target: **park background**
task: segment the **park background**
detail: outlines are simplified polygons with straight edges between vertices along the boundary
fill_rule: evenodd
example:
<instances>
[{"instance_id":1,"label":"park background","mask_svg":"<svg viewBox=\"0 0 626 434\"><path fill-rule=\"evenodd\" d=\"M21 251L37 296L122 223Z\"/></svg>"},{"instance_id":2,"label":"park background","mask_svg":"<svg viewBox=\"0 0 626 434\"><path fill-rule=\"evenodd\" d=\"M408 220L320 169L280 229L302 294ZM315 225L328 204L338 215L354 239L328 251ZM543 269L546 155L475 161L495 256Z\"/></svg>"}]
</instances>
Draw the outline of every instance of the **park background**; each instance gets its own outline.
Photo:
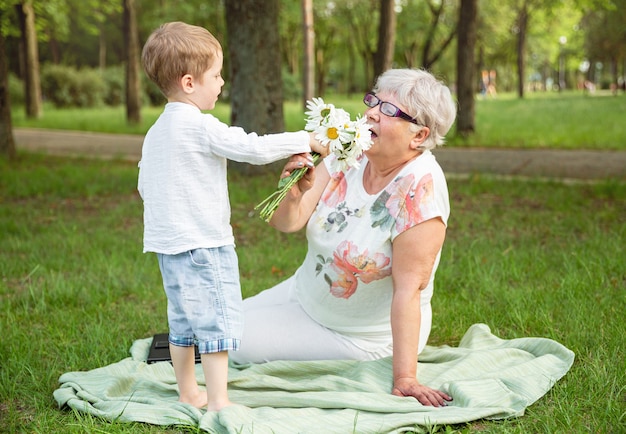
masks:
<instances>
[{"instance_id":1,"label":"park background","mask_svg":"<svg viewBox=\"0 0 626 434\"><path fill-rule=\"evenodd\" d=\"M226 56L224 97L214 113L222 120L259 131L302 128L306 90L354 113L363 112L361 100L381 65L426 67L455 89L465 128L455 125L446 146L515 148L592 149L622 152L626 145L624 81L625 1L316 1L312 2L315 37L313 72L306 82L302 1L212 1L0 0L5 88L0 87L0 109L9 108L10 120L0 119L0 137L17 127L54 128L144 134L162 108L163 98L128 60L130 34L139 48L151 30L164 21L181 20L207 27L223 42ZM558 340L576 353L577 359L570 373L520 419L425 428L430 432L624 432L626 410L623 315L626 310L624 253L626 202L625 179L565 183L554 179L502 179L475 173L467 177L449 179L453 213L437 279L431 345L455 345L469 325L484 321L501 338L541 336ZM125 358L133 341L166 329L165 302L154 257L141 254L141 203L136 192L136 164L120 159L61 158L17 150L13 158L0 159L0 326L3 335L0 353L0 432L195 432L192 427L164 428L104 421L56 408L52 395L62 372L97 368ZM274 188L277 171L252 175L237 169L231 172L231 202L245 297L289 277L304 256L304 234L276 234L250 210ZM475 36L470 56L458 54L469 29L459 27L462 6L475 6ZM28 69L34 64L20 25L31 11L36 37L38 73ZM391 3L396 21L392 39L384 10ZM483 72L495 71L495 92L482 84ZM392 49L378 42L394 40ZM254 64L258 58L279 60Z\"/></svg>"},{"instance_id":2,"label":"park background","mask_svg":"<svg viewBox=\"0 0 626 434\"><path fill-rule=\"evenodd\" d=\"M625 91L626 39L626 0L505 0L500 2L471 0L346 0L336 1L288 0L248 1L64 0L0 0L0 27L3 38L1 56L6 59L9 98L1 98L2 106L20 106L28 119L45 118L44 104L58 108L77 107L125 106L127 123L138 126L136 132L143 133L147 126L142 120L142 107L163 105L162 94L145 78L139 63L141 46L151 31L165 21L180 20L207 27L224 44L225 62L223 73L226 83L220 99L230 105L230 122L260 133L283 130L285 126L283 101L304 101L314 96L343 95L357 99L372 87L376 76L389 67L424 67L448 82L457 95L460 109L455 134L464 137L475 132L475 96L493 97L512 92L521 100L531 94L571 91ZM0 130L0 145L7 136L4 128Z\"/></svg>"}]
</instances>

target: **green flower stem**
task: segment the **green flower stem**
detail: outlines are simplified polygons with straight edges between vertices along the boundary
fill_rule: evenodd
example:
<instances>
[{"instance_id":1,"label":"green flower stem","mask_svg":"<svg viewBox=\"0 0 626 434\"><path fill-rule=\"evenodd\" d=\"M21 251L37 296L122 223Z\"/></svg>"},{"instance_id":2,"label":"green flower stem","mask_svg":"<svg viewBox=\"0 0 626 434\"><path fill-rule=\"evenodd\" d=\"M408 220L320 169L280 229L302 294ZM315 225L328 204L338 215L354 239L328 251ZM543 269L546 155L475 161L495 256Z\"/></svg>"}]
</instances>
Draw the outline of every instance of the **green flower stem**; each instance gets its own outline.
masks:
<instances>
[{"instance_id":1,"label":"green flower stem","mask_svg":"<svg viewBox=\"0 0 626 434\"><path fill-rule=\"evenodd\" d=\"M259 215L265 222L269 222L280 203L286 196L288 192L305 174L309 167L304 167L295 170L287 177L279 179L279 181L277 190L256 206L255 206L254 210L261 208ZM316 164L319 159L320 154L312 152L313 163Z\"/></svg>"}]
</instances>

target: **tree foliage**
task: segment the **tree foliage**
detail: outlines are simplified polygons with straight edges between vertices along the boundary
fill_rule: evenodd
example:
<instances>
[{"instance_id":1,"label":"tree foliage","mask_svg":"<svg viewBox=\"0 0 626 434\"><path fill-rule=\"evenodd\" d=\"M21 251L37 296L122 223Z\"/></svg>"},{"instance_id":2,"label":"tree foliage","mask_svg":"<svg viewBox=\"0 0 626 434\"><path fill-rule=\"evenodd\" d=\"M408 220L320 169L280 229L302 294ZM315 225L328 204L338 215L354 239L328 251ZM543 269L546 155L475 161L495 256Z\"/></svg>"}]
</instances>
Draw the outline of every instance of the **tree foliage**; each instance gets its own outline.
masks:
<instances>
[{"instance_id":1,"label":"tree foliage","mask_svg":"<svg viewBox=\"0 0 626 434\"><path fill-rule=\"evenodd\" d=\"M626 59L626 0L478 0L477 47L474 60L477 73L484 69L497 72L498 90L516 90L521 97L528 90L549 90L553 88L562 65L566 86L572 89L584 80L593 81L598 87L624 83ZM394 31L380 38L381 5L393 6L396 27L392 67L425 67L450 83L457 83L458 0L397 0L381 2L376 0L315 0L313 4L315 43L315 94L323 97L326 92L359 93L369 88L380 70L375 70L376 58L385 42L389 43ZM16 5L32 4L39 62L43 65L58 64L80 68L86 67L125 66L126 41L123 36L123 0L0 0L0 30L5 37L8 72L24 80L27 76L26 59ZM246 86L233 83L229 75L232 68L229 46L237 35L227 34L226 8L236 2L221 0L135 0L140 46L154 28L166 21L178 20L207 27L225 46L224 73L227 84L223 95L234 95L230 86L237 86L236 93ZM303 58L302 12L299 0L273 0L267 4L278 9L278 44L272 48L278 56L276 61L285 86L293 87L283 94L295 98L302 94ZM261 21L267 9L241 9L242 18L256 13ZM246 19L246 25L255 26L255 19ZM263 80L252 80L255 86L262 86ZM475 79L476 91L480 81Z\"/></svg>"},{"instance_id":2,"label":"tree foliage","mask_svg":"<svg viewBox=\"0 0 626 434\"><path fill-rule=\"evenodd\" d=\"M594 55L589 58L590 67L588 71L591 79L595 79L599 68L603 63L608 65L613 83L618 83L620 71L619 67L621 62L621 84L624 84L624 64L626 60L626 0L611 0L606 9L591 9L586 11L581 23L581 27L584 31L584 43L585 51Z\"/></svg>"},{"instance_id":3,"label":"tree foliage","mask_svg":"<svg viewBox=\"0 0 626 434\"><path fill-rule=\"evenodd\" d=\"M502 0L498 2L479 0L477 67L498 70L498 86L506 90L517 89L521 82L526 87L549 88L556 75L561 48L565 49L568 86L576 85L578 65L587 60L592 66L586 74L587 78L602 81L596 73L610 71L617 76L623 75L624 53L624 0ZM32 0L35 13L40 62L81 66L100 67L123 64L125 50L122 27L122 0ZM322 95L329 90L344 92L360 91L369 86L374 78L374 57L378 49L378 25L380 21L380 2L375 0L313 1L316 45L316 93ZM396 36L393 65L401 67L426 67L451 81L455 80L456 62L455 52L458 0L395 0ZM165 21L181 20L206 27L227 46L224 0L137 0L137 18L141 44L152 30ZM297 84L302 73L302 39L300 2L281 0L279 27L281 65ZM1 28L7 39L7 54L9 59L19 58L17 38L19 34L14 8L21 0L0 0L0 6L5 12ZM519 53L520 12L528 4L528 25L524 40L524 53ZM24 72L11 60L9 70L23 78ZM558 42L560 36L565 36L567 43L563 48ZM523 73L517 74L518 64L523 60ZM604 71L594 68L598 61L605 66ZM227 72L229 57L225 60Z\"/></svg>"},{"instance_id":4,"label":"tree foliage","mask_svg":"<svg viewBox=\"0 0 626 434\"><path fill-rule=\"evenodd\" d=\"M446 55L456 35L458 16L458 2L447 0L439 1L405 0L400 3L401 7L398 19L398 41L396 47L396 63L410 67L422 67L431 69Z\"/></svg>"}]
</instances>

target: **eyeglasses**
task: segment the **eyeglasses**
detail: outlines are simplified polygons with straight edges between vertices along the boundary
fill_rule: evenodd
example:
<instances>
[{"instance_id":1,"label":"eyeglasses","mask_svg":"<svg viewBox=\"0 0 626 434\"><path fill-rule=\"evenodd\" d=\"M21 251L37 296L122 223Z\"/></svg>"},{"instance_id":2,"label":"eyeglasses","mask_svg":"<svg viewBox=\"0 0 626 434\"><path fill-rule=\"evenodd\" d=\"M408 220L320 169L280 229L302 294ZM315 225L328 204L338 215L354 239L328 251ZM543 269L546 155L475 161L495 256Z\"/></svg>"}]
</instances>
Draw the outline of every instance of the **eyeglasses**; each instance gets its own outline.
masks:
<instances>
[{"instance_id":1,"label":"eyeglasses","mask_svg":"<svg viewBox=\"0 0 626 434\"><path fill-rule=\"evenodd\" d=\"M418 125L418 122L411 116L401 110L396 106L392 103L380 100L373 92L369 92L364 95L363 101L368 107L373 108L380 105L380 112L387 116L392 117L398 117Z\"/></svg>"}]
</instances>

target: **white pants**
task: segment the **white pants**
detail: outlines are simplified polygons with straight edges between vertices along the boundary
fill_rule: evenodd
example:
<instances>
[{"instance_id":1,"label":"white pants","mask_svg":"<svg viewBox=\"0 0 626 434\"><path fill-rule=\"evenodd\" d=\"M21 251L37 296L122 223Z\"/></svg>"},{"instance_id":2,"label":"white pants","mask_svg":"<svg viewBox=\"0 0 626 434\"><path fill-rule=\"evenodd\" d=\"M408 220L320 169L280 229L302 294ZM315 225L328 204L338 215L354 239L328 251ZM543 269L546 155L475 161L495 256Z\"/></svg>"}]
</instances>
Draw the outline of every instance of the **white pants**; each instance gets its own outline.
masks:
<instances>
[{"instance_id":1,"label":"white pants","mask_svg":"<svg viewBox=\"0 0 626 434\"><path fill-rule=\"evenodd\" d=\"M229 352L230 359L237 363L260 363L275 360L329 360L333 359L362 360L375 360L392 354L391 345L372 351L364 350L357 339L345 336L326 328L315 321L302 309L292 290L293 277L271 288L244 300L244 329L240 350Z\"/></svg>"}]
</instances>

